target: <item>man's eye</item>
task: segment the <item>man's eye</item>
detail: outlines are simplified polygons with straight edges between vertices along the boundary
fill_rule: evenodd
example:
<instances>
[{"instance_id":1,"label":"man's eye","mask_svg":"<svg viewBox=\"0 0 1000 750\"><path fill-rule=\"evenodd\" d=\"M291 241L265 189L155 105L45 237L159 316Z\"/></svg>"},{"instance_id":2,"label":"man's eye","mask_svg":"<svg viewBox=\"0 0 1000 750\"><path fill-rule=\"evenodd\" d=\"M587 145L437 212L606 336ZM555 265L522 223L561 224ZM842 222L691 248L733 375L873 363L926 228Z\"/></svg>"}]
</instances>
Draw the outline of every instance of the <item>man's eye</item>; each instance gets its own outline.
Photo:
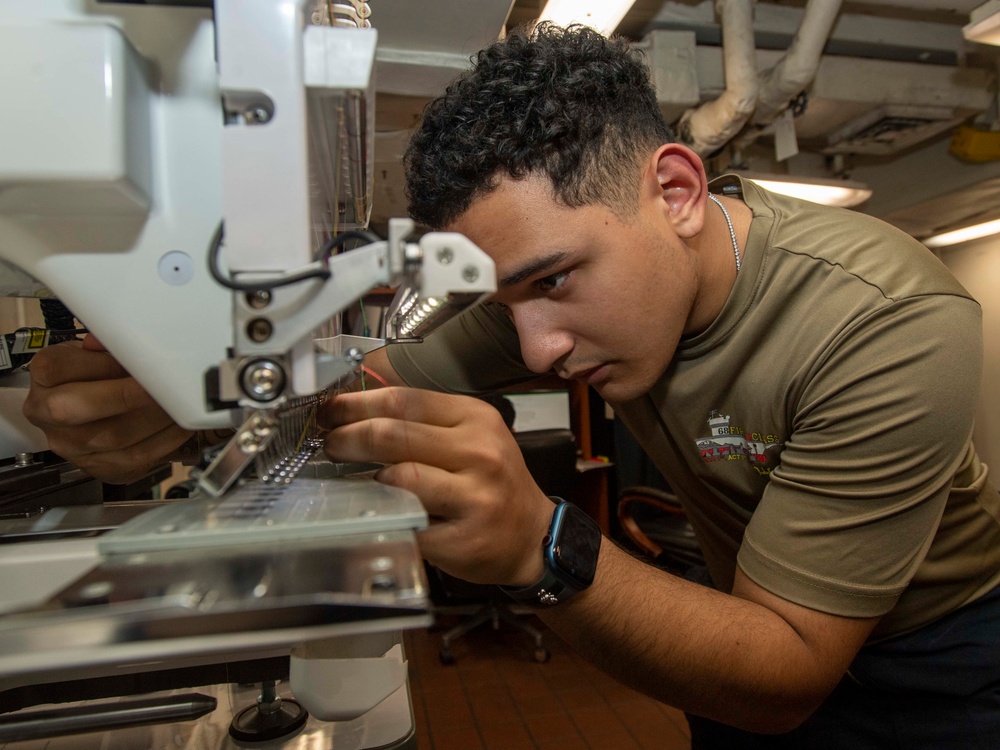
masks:
<instances>
[{"instance_id":1,"label":"man's eye","mask_svg":"<svg viewBox=\"0 0 1000 750\"><path fill-rule=\"evenodd\" d=\"M536 283L538 289L545 292L555 291L563 286L568 279L570 274L566 271L553 274L539 279Z\"/></svg>"}]
</instances>

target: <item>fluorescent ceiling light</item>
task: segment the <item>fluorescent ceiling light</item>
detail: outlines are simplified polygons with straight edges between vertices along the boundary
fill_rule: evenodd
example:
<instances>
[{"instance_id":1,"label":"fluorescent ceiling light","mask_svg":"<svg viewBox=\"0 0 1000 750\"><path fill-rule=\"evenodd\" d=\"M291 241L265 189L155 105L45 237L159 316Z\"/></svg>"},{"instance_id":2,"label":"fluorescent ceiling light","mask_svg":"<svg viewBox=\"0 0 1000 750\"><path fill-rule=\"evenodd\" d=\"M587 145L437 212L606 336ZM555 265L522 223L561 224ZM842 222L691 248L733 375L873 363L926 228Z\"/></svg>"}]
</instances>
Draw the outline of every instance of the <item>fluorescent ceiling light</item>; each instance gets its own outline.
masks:
<instances>
[{"instance_id":1,"label":"fluorescent ceiling light","mask_svg":"<svg viewBox=\"0 0 1000 750\"><path fill-rule=\"evenodd\" d=\"M998 219L936 235L922 241L925 246L935 248L952 245L1000 233L1000 219Z\"/></svg>"},{"instance_id":2,"label":"fluorescent ceiling light","mask_svg":"<svg viewBox=\"0 0 1000 750\"><path fill-rule=\"evenodd\" d=\"M548 0L538 21L550 21L559 26L565 27L575 23L582 24L593 28L605 35L611 35L636 0Z\"/></svg>"},{"instance_id":3,"label":"fluorescent ceiling light","mask_svg":"<svg viewBox=\"0 0 1000 750\"><path fill-rule=\"evenodd\" d=\"M970 16L970 23L963 28L963 35L967 40L985 44L1000 45L1000 0L991 0L971 11Z\"/></svg>"},{"instance_id":4,"label":"fluorescent ceiling light","mask_svg":"<svg viewBox=\"0 0 1000 750\"><path fill-rule=\"evenodd\" d=\"M844 207L852 207L864 202L872 196L872 190L865 184L851 180L748 173L736 172L740 175L773 192L823 204Z\"/></svg>"}]
</instances>

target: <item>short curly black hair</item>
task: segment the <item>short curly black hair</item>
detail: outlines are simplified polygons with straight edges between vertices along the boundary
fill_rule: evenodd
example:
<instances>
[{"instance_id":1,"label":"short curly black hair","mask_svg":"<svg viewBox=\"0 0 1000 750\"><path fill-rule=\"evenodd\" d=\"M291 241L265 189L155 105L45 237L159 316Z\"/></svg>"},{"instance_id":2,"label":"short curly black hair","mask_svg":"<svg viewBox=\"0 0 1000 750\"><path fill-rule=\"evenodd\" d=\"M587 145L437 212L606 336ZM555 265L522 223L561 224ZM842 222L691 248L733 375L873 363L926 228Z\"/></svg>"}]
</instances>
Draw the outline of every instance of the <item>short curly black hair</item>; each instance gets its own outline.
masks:
<instances>
[{"instance_id":1,"label":"short curly black hair","mask_svg":"<svg viewBox=\"0 0 1000 750\"><path fill-rule=\"evenodd\" d=\"M474 200L496 188L503 176L519 179L542 172L551 180L557 198L570 207L602 203L624 217L634 213L638 188L638 169L653 149L675 140L659 109L643 56L621 38L609 39L587 27L573 26L566 29L544 22L531 31L518 28L473 56L474 67L454 81L442 96L429 104L404 156L410 216L430 228L443 228L464 213Z\"/></svg>"}]
</instances>

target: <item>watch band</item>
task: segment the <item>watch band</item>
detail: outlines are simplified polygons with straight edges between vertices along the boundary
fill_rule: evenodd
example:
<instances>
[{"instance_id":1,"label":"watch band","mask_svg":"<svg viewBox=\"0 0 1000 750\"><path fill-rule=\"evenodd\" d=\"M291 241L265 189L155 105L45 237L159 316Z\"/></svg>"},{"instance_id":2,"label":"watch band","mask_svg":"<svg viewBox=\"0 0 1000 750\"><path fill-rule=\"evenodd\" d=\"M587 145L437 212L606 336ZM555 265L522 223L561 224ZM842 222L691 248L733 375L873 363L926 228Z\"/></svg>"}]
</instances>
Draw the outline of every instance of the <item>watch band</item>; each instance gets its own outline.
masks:
<instances>
[{"instance_id":1,"label":"watch band","mask_svg":"<svg viewBox=\"0 0 1000 750\"><path fill-rule=\"evenodd\" d=\"M551 569L546 568L541 579L534 584L523 588L500 587L505 593L519 603L534 607L547 607L565 602L577 591L557 577Z\"/></svg>"},{"instance_id":2,"label":"watch band","mask_svg":"<svg viewBox=\"0 0 1000 750\"><path fill-rule=\"evenodd\" d=\"M549 496L556 506L548 532L542 541L541 550L545 567L542 577L532 585L522 588L499 586L505 593L519 603L533 607L550 607L564 602L589 585L592 575L585 581L573 581L569 573L556 571L550 553L553 546L559 544L560 540L555 538L558 534L557 518L560 510L571 510L580 513L579 509L559 497ZM600 538L600 531L592 521L588 521ZM557 506L567 506L561 509Z\"/></svg>"}]
</instances>

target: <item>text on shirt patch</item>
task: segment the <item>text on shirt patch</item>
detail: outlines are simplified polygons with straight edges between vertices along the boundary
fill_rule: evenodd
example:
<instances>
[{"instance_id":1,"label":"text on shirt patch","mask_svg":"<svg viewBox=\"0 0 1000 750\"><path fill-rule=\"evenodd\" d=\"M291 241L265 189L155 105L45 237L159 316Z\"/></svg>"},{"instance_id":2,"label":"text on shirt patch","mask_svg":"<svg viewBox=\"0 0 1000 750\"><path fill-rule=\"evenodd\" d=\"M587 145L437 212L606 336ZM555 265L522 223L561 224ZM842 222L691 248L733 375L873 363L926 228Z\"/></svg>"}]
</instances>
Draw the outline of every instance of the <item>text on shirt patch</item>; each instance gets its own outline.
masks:
<instances>
[{"instance_id":1,"label":"text on shirt patch","mask_svg":"<svg viewBox=\"0 0 1000 750\"><path fill-rule=\"evenodd\" d=\"M697 438L696 442L702 461L708 463L719 461L738 461L747 460L753 469L760 475L769 475L776 465L783 444L778 435L764 432L747 432L742 427L731 424L731 417L714 410L709 414L708 423L711 434L705 437Z\"/></svg>"}]
</instances>

